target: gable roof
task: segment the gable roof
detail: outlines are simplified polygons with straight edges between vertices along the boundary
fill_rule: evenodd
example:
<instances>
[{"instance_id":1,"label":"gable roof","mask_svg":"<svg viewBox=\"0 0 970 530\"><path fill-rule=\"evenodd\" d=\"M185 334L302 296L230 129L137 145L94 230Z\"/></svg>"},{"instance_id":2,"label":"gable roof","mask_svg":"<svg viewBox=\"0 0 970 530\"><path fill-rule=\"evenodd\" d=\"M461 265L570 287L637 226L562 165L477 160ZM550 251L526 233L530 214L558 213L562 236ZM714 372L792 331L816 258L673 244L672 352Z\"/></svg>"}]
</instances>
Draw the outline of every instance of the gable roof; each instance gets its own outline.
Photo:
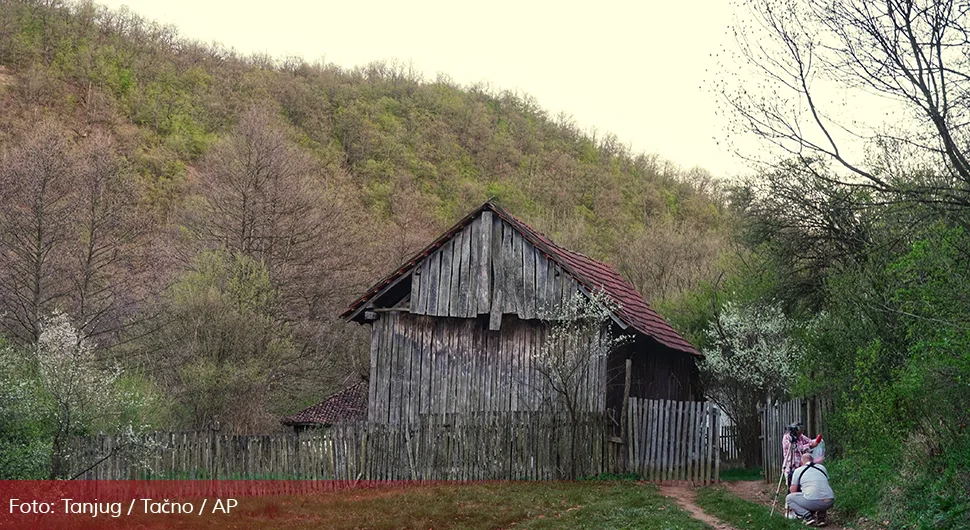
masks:
<instances>
[{"instance_id":1,"label":"gable roof","mask_svg":"<svg viewBox=\"0 0 970 530\"><path fill-rule=\"evenodd\" d=\"M367 381L361 381L333 395L317 404L307 408L291 416L283 418L282 423L288 426L311 425L326 425L347 422L367 420L368 386Z\"/></svg>"},{"instance_id":2,"label":"gable roof","mask_svg":"<svg viewBox=\"0 0 970 530\"><path fill-rule=\"evenodd\" d=\"M521 236L533 245L549 259L555 262L570 276L589 292L601 291L612 299L618 306L615 316L626 325L670 348L694 355L702 355L660 316L656 313L630 283L609 265L559 246L524 222L493 203L487 202L470 213L392 273L376 283L361 297L352 303L346 311L341 314L341 318L354 318L369 300L414 268L416 264L439 248L486 210L494 212L497 216L517 230Z\"/></svg>"}]
</instances>

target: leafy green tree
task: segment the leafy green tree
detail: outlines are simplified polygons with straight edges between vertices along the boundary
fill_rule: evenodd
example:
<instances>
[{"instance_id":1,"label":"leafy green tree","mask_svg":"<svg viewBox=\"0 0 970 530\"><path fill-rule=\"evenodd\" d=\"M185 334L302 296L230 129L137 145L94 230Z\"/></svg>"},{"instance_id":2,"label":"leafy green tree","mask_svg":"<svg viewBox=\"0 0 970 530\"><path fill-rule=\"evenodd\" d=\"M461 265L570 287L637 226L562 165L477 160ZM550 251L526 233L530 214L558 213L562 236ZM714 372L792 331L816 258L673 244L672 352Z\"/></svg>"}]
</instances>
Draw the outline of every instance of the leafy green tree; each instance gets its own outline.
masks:
<instances>
[{"instance_id":1,"label":"leafy green tree","mask_svg":"<svg viewBox=\"0 0 970 530\"><path fill-rule=\"evenodd\" d=\"M282 383L282 377L292 365L296 352L290 339L289 329L278 317L277 294L271 285L267 270L261 263L241 254L224 251L214 251L199 255L193 268L181 276L166 293L164 313L168 322L153 338L154 347L150 352L152 370L168 389L179 412L173 422L181 428L200 429L224 429L231 432L257 432L274 422L270 390Z\"/></svg>"}]
</instances>

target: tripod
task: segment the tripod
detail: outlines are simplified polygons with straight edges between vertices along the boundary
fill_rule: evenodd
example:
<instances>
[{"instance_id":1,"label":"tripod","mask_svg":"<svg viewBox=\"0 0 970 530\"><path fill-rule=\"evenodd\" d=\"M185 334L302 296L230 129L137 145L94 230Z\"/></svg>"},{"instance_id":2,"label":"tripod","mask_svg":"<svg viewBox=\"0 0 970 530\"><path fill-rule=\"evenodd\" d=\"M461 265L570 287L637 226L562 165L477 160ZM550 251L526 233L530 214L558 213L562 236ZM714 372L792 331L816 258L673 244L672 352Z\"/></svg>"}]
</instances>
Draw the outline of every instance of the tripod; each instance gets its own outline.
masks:
<instances>
[{"instance_id":1,"label":"tripod","mask_svg":"<svg viewBox=\"0 0 970 530\"><path fill-rule=\"evenodd\" d=\"M784 469L779 478L779 480L773 500L771 511L769 517L773 516L777 502L781 484L788 472ZM790 460L789 460L791 466L794 462L795 455L797 444L797 439L789 433L790 438L789 451Z\"/></svg>"}]
</instances>

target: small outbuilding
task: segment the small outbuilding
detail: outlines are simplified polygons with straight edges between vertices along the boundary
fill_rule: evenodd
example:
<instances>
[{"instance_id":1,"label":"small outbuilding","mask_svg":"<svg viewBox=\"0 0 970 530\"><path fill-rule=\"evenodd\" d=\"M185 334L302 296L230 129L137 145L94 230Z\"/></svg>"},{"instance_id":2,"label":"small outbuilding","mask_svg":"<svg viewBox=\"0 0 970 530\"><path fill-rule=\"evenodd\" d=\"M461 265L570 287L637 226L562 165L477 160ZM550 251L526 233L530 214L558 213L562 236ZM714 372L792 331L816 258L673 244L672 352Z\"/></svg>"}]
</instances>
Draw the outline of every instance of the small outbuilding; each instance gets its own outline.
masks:
<instances>
[{"instance_id":1,"label":"small outbuilding","mask_svg":"<svg viewBox=\"0 0 970 530\"><path fill-rule=\"evenodd\" d=\"M577 293L602 292L616 303L617 309L611 314L613 331L633 338L601 360L586 374L579 398L581 411L620 411L625 386L626 360L631 359L631 398L686 400L703 400L696 363L701 354L668 324L612 266L559 246L491 201L466 216L395 271L373 285L342 314L343 318L372 326L367 411L368 421L386 423L410 422L426 414L532 411L555 406L535 366L551 323L541 318L544 309L564 303Z\"/></svg>"},{"instance_id":2,"label":"small outbuilding","mask_svg":"<svg viewBox=\"0 0 970 530\"><path fill-rule=\"evenodd\" d=\"M293 415L283 418L282 424L291 427L298 432L309 429L331 426L335 424L365 421L367 416L368 382L361 381L329 397L324 400Z\"/></svg>"}]
</instances>

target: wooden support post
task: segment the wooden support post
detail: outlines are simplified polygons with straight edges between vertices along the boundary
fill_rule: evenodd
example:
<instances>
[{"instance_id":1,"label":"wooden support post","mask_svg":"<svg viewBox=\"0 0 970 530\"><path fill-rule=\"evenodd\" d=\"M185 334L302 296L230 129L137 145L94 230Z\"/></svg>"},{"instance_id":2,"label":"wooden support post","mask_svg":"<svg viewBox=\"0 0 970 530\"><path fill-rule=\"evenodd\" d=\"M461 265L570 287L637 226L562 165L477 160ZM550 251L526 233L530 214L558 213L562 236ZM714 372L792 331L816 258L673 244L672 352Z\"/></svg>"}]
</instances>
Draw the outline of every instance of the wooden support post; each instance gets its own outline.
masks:
<instances>
[{"instance_id":1,"label":"wooden support post","mask_svg":"<svg viewBox=\"0 0 970 530\"><path fill-rule=\"evenodd\" d=\"M632 461L630 450L632 446L632 437L629 431L631 427L628 415L629 399L631 380L631 374L632 362L630 358L627 358L625 364L625 370L624 391L621 412L621 437L627 449L627 461L625 467L626 471L629 472Z\"/></svg>"}]
</instances>

